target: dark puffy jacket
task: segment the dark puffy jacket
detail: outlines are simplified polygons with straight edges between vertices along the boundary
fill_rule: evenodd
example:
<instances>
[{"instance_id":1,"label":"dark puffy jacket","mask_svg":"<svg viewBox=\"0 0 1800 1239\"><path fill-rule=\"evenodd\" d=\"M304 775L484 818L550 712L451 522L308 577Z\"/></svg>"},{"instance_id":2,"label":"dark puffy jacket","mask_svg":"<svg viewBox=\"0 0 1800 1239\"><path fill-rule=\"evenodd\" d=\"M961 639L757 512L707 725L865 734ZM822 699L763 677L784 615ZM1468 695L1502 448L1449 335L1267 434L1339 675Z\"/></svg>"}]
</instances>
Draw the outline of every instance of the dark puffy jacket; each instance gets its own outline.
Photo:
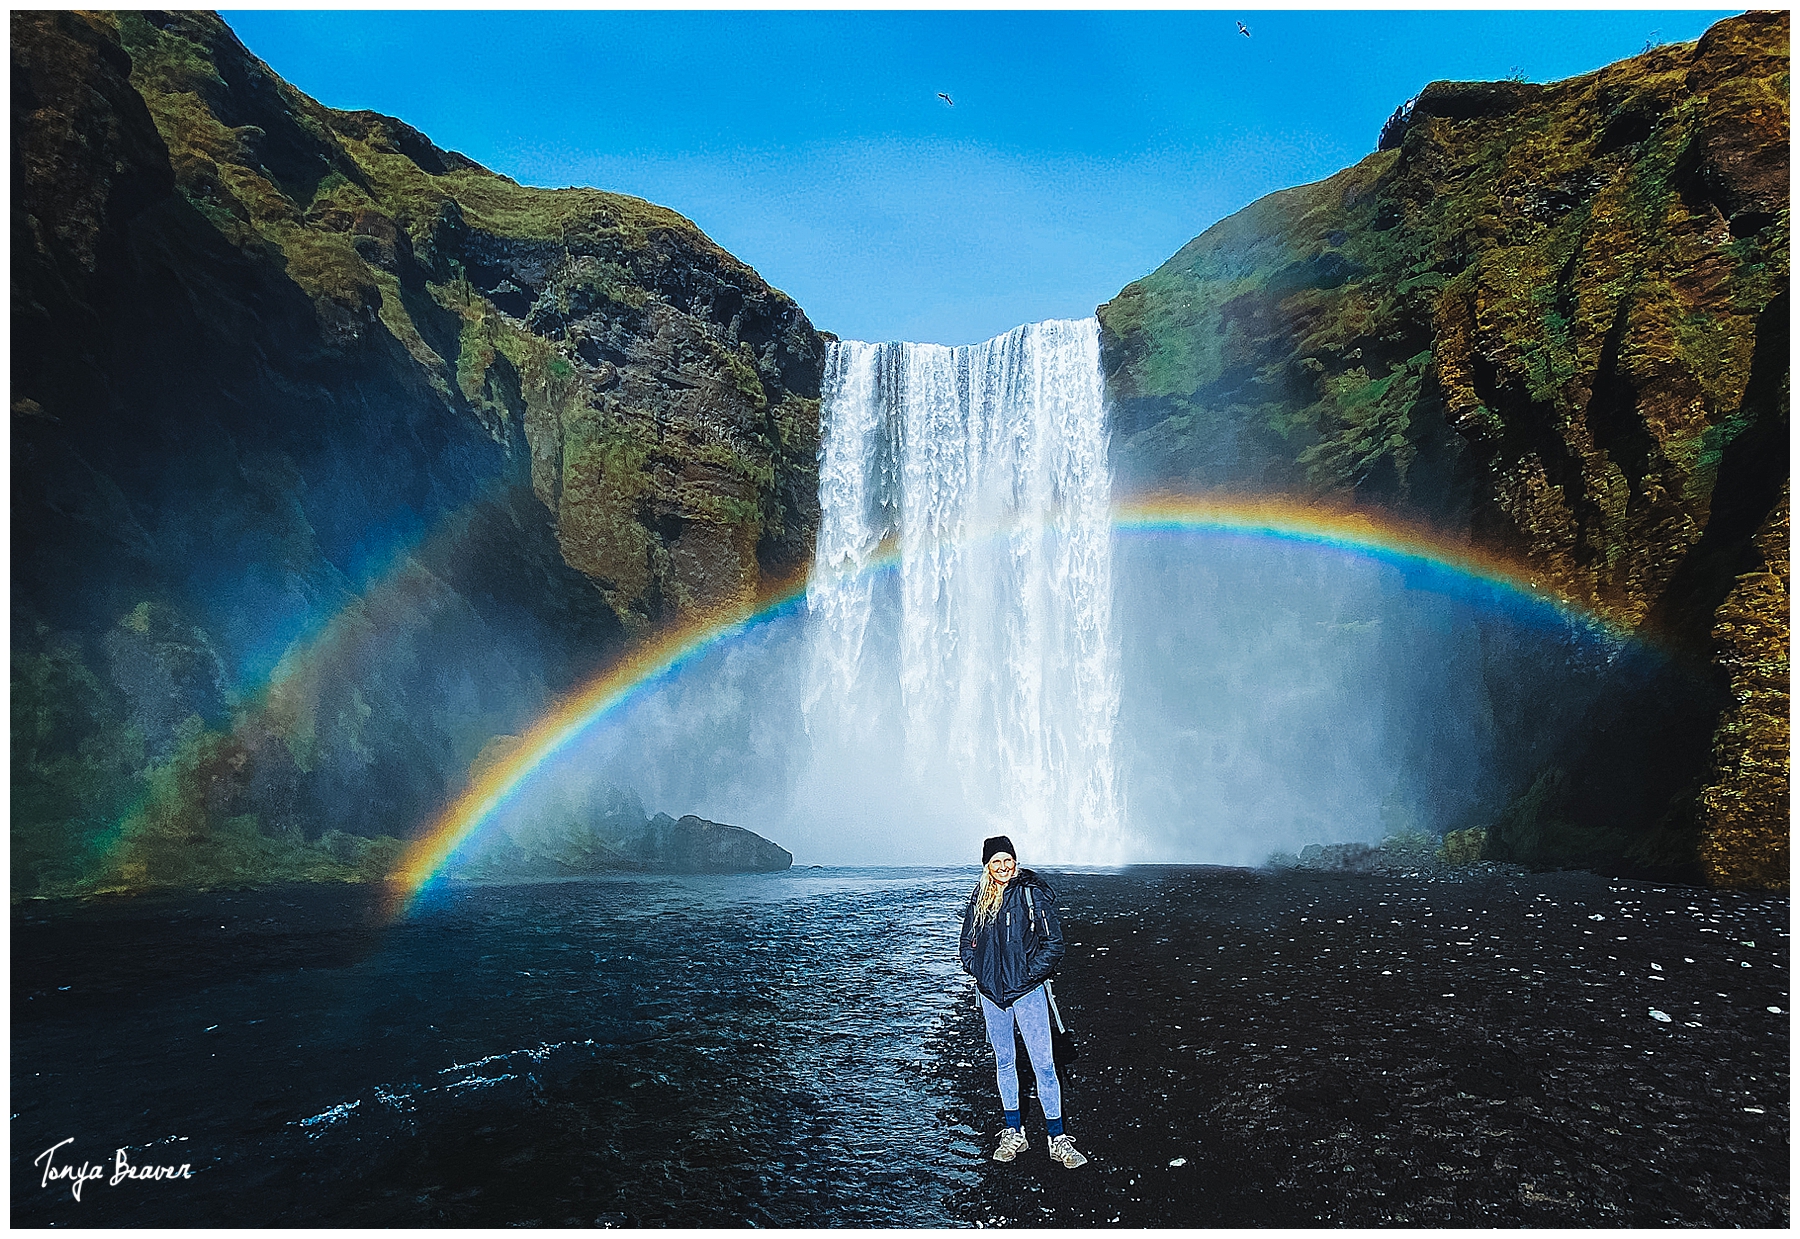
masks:
<instances>
[{"instance_id":1,"label":"dark puffy jacket","mask_svg":"<svg viewBox=\"0 0 1800 1239\"><path fill-rule=\"evenodd\" d=\"M1066 952L1053 889L1030 869L1019 869L1004 891L1000 908L993 922L978 930L974 922L974 903L979 884L965 907L961 937L961 963L983 994L1000 1007L1007 1007L1048 978ZM1027 887L1031 892L1030 912L1023 893Z\"/></svg>"}]
</instances>

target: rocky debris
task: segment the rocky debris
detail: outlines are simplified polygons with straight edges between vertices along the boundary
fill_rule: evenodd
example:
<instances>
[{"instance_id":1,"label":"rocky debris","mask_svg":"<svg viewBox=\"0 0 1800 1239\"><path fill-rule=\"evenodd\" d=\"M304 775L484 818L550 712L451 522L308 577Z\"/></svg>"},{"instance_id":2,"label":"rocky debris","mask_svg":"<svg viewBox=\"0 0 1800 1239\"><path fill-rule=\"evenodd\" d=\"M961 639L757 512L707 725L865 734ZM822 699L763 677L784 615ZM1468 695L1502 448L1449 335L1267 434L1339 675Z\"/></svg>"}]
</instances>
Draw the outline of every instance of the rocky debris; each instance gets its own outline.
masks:
<instances>
[{"instance_id":1,"label":"rocky debris","mask_svg":"<svg viewBox=\"0 0 1800 1239\"><path fill-rule=\"evenodd\" d=\"M1466 828L1446 832L1441 845L1434 854L1436 859L1447 864L1456 865L1472 864L1480 861L1485 853L1487 832L1480 828Z\"/></svg>"},{"instance_id":2,"label":"rocky debris","mask_svg":"<svg viewBox=\"0 0 1800 1239\"><path fill-rule=\"evenodd\" d=\"M1378 845L1355 842L1307 845L1297 855L1278 852L1269 858L1268 867L1275 870L1294 869L1329 873L1352 873L1448 879L1481 879L1527 872L1523 866L1483 859L1482 847L1486 832L1478 828L1447 833L1441 841L1429 834L1404 834L1389 836Z\"/></svg>"},{"instance_id":3,"label":"rocky debris","mask_svg":"<svg viewBox=\"0 0 1800 1239\"><path fill-rule=\"evenodd\" d=\"M1358 843L1327 845L1312 844L1302 849L1295 867L1323 870L1329 872L1372 872L1382 859L1382 849L1376 846Z\"/></svg>"},{"instance_id":4,"label":"rocky debris","mask_svg":"<svg viewBox=\"0 0 1800 1239\"><path fill-rule=\"evenodd\" d=\"M1607 666L1598 700L1570 721L1583 739L1568 752L1512 752L1521 803L1490 832L1489 853L1511 862L1631 865L1734 883L1785 882L1787 775L1756 756L1785 746L1785 518L1787 472L1788 14L1755 11L1714 25L1698 43L1660 46L1585 76L1554 83L1432 83L1391 119L1378 152L1330 179L1271 195L1213 227L1100 310L1121 488L1275 493L1384 510L1518 563L1521 575L1656 645ZM1496 714L1521 735L1547 706L1490 676Z\"/></svg>"}]
</instances>

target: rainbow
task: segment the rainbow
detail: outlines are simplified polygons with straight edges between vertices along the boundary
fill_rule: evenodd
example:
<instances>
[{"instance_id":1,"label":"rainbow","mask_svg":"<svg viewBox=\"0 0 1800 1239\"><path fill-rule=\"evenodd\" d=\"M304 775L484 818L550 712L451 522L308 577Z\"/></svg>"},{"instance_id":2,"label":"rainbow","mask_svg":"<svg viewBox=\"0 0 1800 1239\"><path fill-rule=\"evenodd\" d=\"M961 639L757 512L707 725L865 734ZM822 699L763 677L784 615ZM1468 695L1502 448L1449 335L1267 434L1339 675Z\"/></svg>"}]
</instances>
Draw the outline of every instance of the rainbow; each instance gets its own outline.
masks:
<instances>
[{"instance_id":1,"label":"rainbow","mask_svg":"<svg viewBox=\"0 0 1800 1239\"><path fill-rule=\"evenodd\" d=\"M548 760L565 749L596 722L682 670L716 646L799 609L807 582L803 575L772 590L755 606L693 620L640 644L584 687L559 702L528 730L510 753L485 771L407 848L389 876L391 914L401 916L460 846ZM1331 508L1269 498L1203 498L1180 495L1155 495L1124 500L1113 508L1113 528L1124 533L1225 533L1327 547L1400 565L1427 567L1480 581L1550 610L1570 622L1606 632L1617 640L1633 639L1629 626L1548 591L1529 571L1500 556L1487 554L1424 528L1371 512ZM889 543L861 571L890 571L899 561L899 548Z\"/></svg>"},{"instance_id":2,"label":"rainbow","mask_svg":"<svg viewBox=\"0 0 1800 1239\"><path fill-rule=\"evenodd\" d=\"M429 828L411 841L388 876L390 916L402 915L460 845L541 766L576 740L587 727L680 671L711 648L794 609L804 600L804 574L767 592L756 606L708 614L642 641L584 687L562 699L525 732L511 752L475 779Z\"/></svg>"},{"instance_id":3,"label":"rainbow","mask_svg":"<svg viewBox=\"0 0 1800 1239\"><path fill-rule=\"evenodd\" d=\"M1431 528L1379 512L1269 497L1199 497L1177 494L1154 494L1126 500L1114 506L1114 529L1131 532L1227 533L1337 549L1402 567L1427 567L1478 581L1549 611L1570 622L1599 629L1618 641L1640 639L1631 616L1610 614L1586 602L1556 593L1534 570L1516 560L1454 540Z\"/></svg>"}]
</instances>

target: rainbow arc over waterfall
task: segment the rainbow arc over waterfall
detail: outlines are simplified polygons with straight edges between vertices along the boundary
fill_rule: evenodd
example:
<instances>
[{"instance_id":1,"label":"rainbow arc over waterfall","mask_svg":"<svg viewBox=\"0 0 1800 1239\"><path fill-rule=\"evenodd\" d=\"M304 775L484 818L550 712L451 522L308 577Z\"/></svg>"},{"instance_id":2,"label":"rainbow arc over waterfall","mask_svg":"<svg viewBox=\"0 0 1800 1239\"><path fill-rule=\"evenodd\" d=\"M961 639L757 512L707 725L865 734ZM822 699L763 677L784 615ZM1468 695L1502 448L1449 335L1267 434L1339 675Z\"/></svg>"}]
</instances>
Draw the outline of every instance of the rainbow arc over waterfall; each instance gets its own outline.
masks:
<instances>
[{"instance_id":1,"label":"rainbow arc over waterfall","mask_svg":"<svg viewBox=\"0 0 1800 1239\"><path fill-rule=\"evenodd\" d=\"M767 592L757 603L730 614L714 614L666 632L641 644L583 687L563 699L528 729L512 752L477 779L410 844L390 876L392 914L403 915L421 890L444 869L456 851L548 761L585 732L715 649L763 625L804 609L806 580L804 574ZM1624 622L1547 591L1518 563L1459 543L1433 531L1374 512L1317 506L1294 500L1162 494L1129 499L1113 506L1113 528L1119 533L1228 534L1310 545L1406 566L1412 564L1481 583L1622 642L1638 639ZM863 573L890 572L898 566L899 549L889 544L858 570ZM995 537L1017 532L1010 528L987 531L976 537Z\"/></svg>"},{"instance_id":2,"label":"rainbow arc over waterfall","mask_svg":"<svg viewBox=\"0 0 1800 1239\"><path fill-rule=\"evenodd\" d=\"M1114 505L1114 529L1134 532L1231 533L1333 549L1405 566L1408 560L1483 583L1601 629L1620 639L1636 639L1629 620L1559 594L1539 581L1537 572L1511 558L1474 547L1432 529L1381 512L1268 497L1201 497L1179 494L1152 494Z\"/></svg>"}]
</instances>

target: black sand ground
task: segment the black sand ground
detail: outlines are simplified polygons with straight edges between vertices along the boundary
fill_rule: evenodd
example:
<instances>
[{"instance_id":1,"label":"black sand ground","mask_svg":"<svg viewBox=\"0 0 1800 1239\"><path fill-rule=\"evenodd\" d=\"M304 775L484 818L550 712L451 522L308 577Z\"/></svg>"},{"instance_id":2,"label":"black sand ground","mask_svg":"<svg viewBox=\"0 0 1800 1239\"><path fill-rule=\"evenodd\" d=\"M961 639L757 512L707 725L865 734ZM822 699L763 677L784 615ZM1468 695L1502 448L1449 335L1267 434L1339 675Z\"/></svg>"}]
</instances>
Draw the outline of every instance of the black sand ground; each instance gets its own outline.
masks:
<instances>
[{"instance_id":1,"label":"black sand ground","mask_svg":"<svg viewBox=\"0 0 1800 1239\"><path fill-rule=\"evenodd\" d=\"M1056 987L1083 1054L1064 1074L1069 1129L1092 1161L1072 1172L1048 1160L1036 1101L1026 1102L1030 1149L1009 1167L987 1161L979 1185L953 1199L954 1210L977 1225L1116 1226L1394 1225L1465 1226L1789 1225L1788 898L1694 890L1571 873L1460 878L1197 869L1138 870L1106 875L1054 875L1072 945ZM993 1133L1000 1124L991 1062L973 1002L960 1006L941 1047L959 1099L941 1118Z\"/></svg>"}]
</instances>

